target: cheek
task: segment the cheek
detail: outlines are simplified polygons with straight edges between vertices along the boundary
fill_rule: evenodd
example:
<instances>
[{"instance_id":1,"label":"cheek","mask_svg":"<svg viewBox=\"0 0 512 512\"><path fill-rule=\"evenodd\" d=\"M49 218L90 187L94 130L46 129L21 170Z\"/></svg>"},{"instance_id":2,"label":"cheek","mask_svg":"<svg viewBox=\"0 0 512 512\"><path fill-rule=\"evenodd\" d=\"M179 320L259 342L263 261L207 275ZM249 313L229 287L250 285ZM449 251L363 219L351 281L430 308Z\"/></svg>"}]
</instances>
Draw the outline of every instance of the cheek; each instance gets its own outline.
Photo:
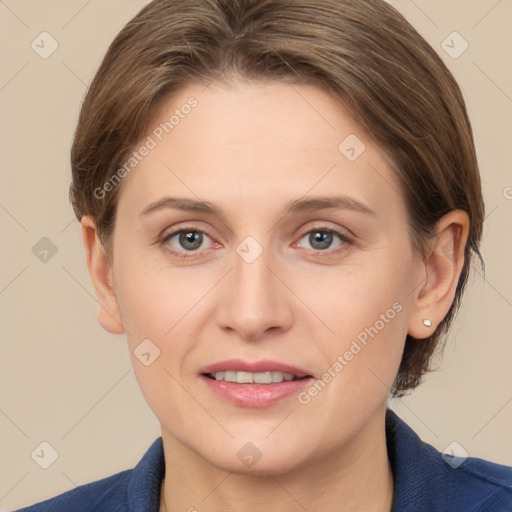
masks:
<instances>
[{"instance_id":1,"label":"cheek","mask_svg":"<svg viewBox=\"0 0 512 512\"><path fill-rule=\"evenodd\" d=\"M325 426L324 437L339 440L353 432L360 430L376 409L385 404L397 374L400 363L407 331L407 308L399 301L392 302L397 296L391 292L387 297L376 294L359 302L353 295L352 300L346 302L347 309L330 317L336 336L317 338L317 350L321 351L324 369L317 381L298 398L305 415L311 418L322 419L321 423ZM344 422L344 428L340 428L340 420Z\"/></svg>"},{"instance_id":2,"label":"cheek","mask_svg":"<svg viewBox=\"0 0 512 512\"><path fill-rule=\"evenodd\" d=\"M178 382L182 382L184 373L190 372L188 355L195 347L203 325L204 319L208 317L203 311L205 297L214 286L219 277L213 273L201 273L192 270L172 269L159 263L155 265L142 254L122 256L116 261L115 272L117 296L134 371L143 393L153 410L169 405L174 398L180 396L180 387Z\"/></svg>"},{"instance_id":3,"label":"cheek","mask_svg":"<svg viewBox=\"0 0 512 512\"><path fill-rule=\"evenodd\" d=\"M326 328L315 319L309 321L311 332L323 332L322 336L316 335L317 350L321 351L325 369L325 380L330 383L325 387L336 391L335 400L341 407L368 404L372 401L372 396L381 400L387 395L397 373L407 332L409 311L412 298L411 260L405 251L402 258L393 257L391 248L387 254L373 255L359 261L357 265L343 267L334 275L328 274L315 280L314 288L317 292L309 294L308 304ZM313 330L313 320L317 321Z\"/></svg>"},{"instance_id":4,"label":"cheek","mask_svg":"<svg viewBox=\"0 0 512 512\"><path fill-rule=\"evenodd\" d=\"M325 326L326 341L345 340L353 339L359 336L364 340L365 329L375 326L380 333L385 333L393 338L393 334L400 330L400 325L407 324L407 316L404 312L412 298L412 268L411 259L406 255L399 259L392 255L393 251L389 248L374 254L368 254L358 259L357 263L342 265L336 269L332 268L309 278L301 277L297 284L302 288L301 293L308 298L305 301L323 322Z\"/></svg>"},{"instance_id":5,"label":"cheek","mask_svg":"<svg viewBox=\"0 0 512 512\"><path fill-rule=\"evenodd\" d=\"M170 277L161 272L142 272L123 273L119 272L121 285L118 291L119 302L126 331L126 336L134 373L147 403L161 422L177 426L181 423L180 419L173 418L172 411L180 410L184 412L190 399L181 384L183 380L183 367L197 337L198 322L194 315L193 307L205 292L188 286L182 280Z\"/></svg>"},{"instance_id":6,"label":"cheek","mask_svg":"<svg viewBox=\"0 0 512 512\"><path fill-rule=\"evenodd\" d=\"M116 277L118 302L130 345L136 343L141 339L148 338L164 341L172 336L173 332L187 315L187 310L200 298L202 285L197 283L197 279L186 277L182 273L148 263L144 263L144 256L120 258L116 265Z\"/></svg>"}]
</instances>

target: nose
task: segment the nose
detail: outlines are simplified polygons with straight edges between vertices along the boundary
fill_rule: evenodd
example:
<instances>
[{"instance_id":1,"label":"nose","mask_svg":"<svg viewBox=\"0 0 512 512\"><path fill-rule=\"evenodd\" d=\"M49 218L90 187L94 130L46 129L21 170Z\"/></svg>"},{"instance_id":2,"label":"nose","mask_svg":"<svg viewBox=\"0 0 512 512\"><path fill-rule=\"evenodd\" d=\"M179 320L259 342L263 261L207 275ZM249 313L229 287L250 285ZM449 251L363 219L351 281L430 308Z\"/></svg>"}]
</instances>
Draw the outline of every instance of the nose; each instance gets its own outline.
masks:
<instances>
[{"instance_id":1,"label":"nose","mask_svg":"<svg viewBox=\"0 0 512 512\"><path fill-rule=\"evenodd\" d=\"M248 341L257 341L286 332L291 328L293 321L292 294L285 284L286 280L284 275L280 275L279 268L269 250L264 248L262 253L253 261L248 260L236 253L234 255L234 267L224 281L223 294L216 312L217 323L223 330L234 332L241 338Z\"/></svg>"}]
</instances>

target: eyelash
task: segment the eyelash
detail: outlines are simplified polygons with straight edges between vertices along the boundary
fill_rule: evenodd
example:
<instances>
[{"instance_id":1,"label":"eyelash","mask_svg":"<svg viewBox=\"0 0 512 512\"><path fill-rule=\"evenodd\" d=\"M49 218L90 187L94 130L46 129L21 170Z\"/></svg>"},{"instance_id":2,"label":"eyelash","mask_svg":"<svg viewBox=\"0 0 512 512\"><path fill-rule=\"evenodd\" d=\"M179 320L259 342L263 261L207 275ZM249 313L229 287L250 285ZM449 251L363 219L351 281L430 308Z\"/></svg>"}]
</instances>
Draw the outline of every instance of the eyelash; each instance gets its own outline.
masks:
<instances>
[{"instance_id":1,"label":"eyelash","mask_svg":"<svg viewBox=\"0 0 512 512\"><path fill-rule=\"evenodd\" d=\"M338 236L342 243L340 248L333 250L323 250L307 249L326 257L332 257L336 256L347 249L347 245L352 245L352 240L345 234L333 228L325 226L320 226L308 230L301 234L299 240L303 238L306 235L318 232L332 234ZM161 246L167 245L166 250L172 254L172 255L181 259L187 259L196 257L199 251L189 251L188 255L186 251L179 251L169 248L168 241L178 234L190 232L195 233L199 233L207 236L212 240L214 239L208 233L208 232L190 227L185 227L164 235L159 242Z\"/></svg>"}]
</instances>

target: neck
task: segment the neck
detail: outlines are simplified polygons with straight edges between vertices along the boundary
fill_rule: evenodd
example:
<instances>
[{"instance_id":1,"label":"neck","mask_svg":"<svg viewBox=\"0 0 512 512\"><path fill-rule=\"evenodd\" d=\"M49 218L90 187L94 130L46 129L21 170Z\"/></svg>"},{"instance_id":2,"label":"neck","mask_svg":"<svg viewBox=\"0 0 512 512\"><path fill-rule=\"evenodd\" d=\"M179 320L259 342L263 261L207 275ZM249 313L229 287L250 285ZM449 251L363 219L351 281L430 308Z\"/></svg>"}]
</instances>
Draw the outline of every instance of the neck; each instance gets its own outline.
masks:
<instances>
[{"instance_id":1,"label":"neck","mask_svg":"<svg viewBox=\"0 0 512 512\"><path fill-rule=\"evenodd\" d=\"M211 512L248 512L260 508L285 512L294 512L301 509L316 512L331 510L343 512L391 512L393 496L393 475L387 454L384 424L385 409L371 419L356 436L337 450L332 450L327 457L311 461L287 473L267 473L262 476L235 473L218 468L182 444L162 427L166 467L166 472L161 500L161 512L191 511L196 512L205 509Z\"/></svg>"}]
</instances>

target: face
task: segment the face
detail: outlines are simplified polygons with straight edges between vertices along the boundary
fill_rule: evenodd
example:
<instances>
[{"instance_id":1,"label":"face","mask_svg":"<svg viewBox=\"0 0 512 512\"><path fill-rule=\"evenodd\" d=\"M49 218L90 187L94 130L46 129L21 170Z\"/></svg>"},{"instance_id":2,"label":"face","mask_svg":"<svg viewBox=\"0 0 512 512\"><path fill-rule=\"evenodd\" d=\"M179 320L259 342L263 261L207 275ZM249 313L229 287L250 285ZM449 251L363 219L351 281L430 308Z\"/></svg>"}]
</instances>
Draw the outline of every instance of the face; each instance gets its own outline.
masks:
<instances>
[{"instance_id":1,"label":"face","mask_svg":"<svg viewBox=\"0 0 512 512\"><path fill-rule=\"evenodd\" d=\"M326 93L312 86L240 82L229 85L191 85L165 100L137 149L144 145L150 149L139 151L140 162L123 180L114 235L112 273L122 324L127 336L134 369L144 395L162 425L164 439L174 440L215 466L230 471L249 471L245 456L261 457L254 469L279 473L302 467L347 448L376 420L382 417L390 387L397 372L405 340L413 291L418 283L419 258L411 246L405 206L391 165L346 109Z\"/></svg>"}]
</instances>

